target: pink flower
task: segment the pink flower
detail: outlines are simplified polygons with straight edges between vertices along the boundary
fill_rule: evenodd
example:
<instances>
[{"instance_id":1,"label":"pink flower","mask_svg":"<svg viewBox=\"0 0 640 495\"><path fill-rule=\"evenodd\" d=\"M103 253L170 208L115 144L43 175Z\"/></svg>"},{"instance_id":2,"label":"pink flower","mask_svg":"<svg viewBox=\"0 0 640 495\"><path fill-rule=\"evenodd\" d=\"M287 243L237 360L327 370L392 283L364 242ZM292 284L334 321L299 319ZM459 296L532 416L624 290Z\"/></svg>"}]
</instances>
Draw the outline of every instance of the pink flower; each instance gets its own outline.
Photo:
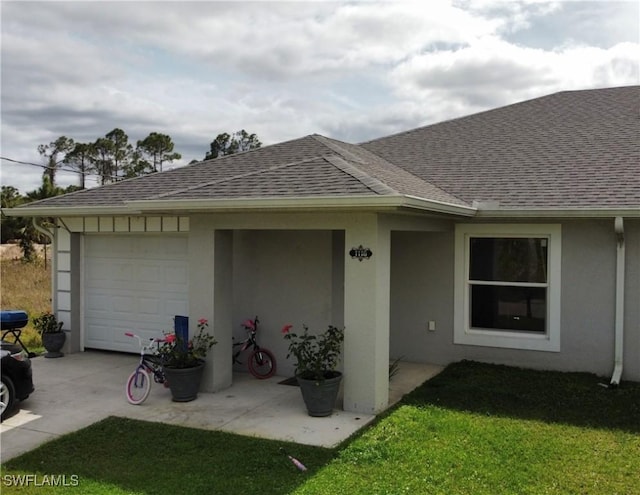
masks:
<instances>
[{"instance_id":1,"label":"pink flower","mask_svg":"<svg viewBox=\"0 0 640 495\"><path fill-rule=\"evenodd\" d=\"M284 334L288 334L291 329L292 329L293 325L289 324L288 324L284 326L283 325L282 332Z\"/></svg>"},{"instance_id":2,"label":"pink flower","mask_svg":"<svg viewBox=\"0 0 640 495\"><path fill-rule=\"evenodd\" d=\"M208 324L208 320L204 318L202 318L198 320L198 325L199 325L203 326Z\"/></svg>"},{"instance_id":3,"label":"pink flower","mask_svg":"<svg viewBox=\"0 0 640 495\"><path fill-rule=\"evenodd\" d=\"M174 343L176 339L176 335L174 334L168 334L170 335L166 335L165 340L168 343Z\"/></svg>"},{"instance_id":4,"label":"pink flower","mask_svg":"<svg viewBox=\"0 0 640 495\"><path fill-rule=\"evenodd\" d=\"M254 330L255 330L255 324L253 320L247 319L243 324L244 327L247 328Z\"/></svg>"}]
</instances>

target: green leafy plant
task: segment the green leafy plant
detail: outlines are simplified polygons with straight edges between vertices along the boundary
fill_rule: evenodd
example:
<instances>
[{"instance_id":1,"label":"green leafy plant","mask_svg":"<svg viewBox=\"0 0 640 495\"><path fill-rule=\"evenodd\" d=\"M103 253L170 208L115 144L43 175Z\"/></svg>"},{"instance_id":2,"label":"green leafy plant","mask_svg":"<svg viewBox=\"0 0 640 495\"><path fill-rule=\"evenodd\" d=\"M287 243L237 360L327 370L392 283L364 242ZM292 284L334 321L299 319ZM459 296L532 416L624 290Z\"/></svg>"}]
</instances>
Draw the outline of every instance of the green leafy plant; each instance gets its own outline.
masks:
<instances>
[{"instance_id":1,"label":"green leafy plant","mask_svg":"<svg viewBox=\"0 0 640 495\"><path fill-rule=\"evenodd\" d=\"M175 334L170 334L166 335L165 340L160 346L157 353L165 367L181 369L194 367L203 362L206 357L207 353L217 342L213 336L207 332L208 322L206 319L200 319L197 324L198 330L198 334L187 342Z\"/></svg>"},{"instance_id":2,"label":"green leafy plant","mask_svg":"<svg viewBox=\"0 0 640 495\"><path fill-rule=\"evenodd\" d=\"M390 380L399 372L400 364L400 363L403 358L402 356L392 361L394 362L389 365L389 371L388 376Z\"/></svg>"},{"instance_id":3,"label":"green leafy plant","mask_svg":"<svg viewBox=\"0 0 640 495\"><path fill-rule=\"evenodd\" d=\"M50 312L46 312L32 320L35 329L40 335L50 333L58 333L62 332L63 322L59 322L54 314Z\"/></svg>"},{"instance_id":4,"label":"green leafy plant","mask_svg":"<svg viewBox=\"0 0 640 495\"><path fill-rule=\"evenodd\" d=\"M344 338L344 330L330 325L324 333L317 335L310 335L308 327L303 325L303 333L299 335L291 332L292 325L285 325L282 330L284 337L289 343L287 358L292 356L296 359L295 374L301 378L321 381L338 375L336 368L338 364Z\"/></svg>"}]
</instances>

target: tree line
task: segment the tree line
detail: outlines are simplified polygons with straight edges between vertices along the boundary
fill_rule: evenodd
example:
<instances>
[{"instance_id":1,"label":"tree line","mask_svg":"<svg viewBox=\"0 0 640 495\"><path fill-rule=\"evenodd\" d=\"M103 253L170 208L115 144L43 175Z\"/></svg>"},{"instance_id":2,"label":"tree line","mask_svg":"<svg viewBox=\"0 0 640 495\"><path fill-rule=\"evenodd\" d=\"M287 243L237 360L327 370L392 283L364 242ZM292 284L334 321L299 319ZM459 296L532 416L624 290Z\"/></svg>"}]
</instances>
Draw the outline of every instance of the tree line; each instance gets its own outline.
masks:
<instances>
[{"instance_id":1,"label":"tree line","mask_svg":"<svg viewBox=\"0 0 640 495\"><path fill-rule=\"evenodd\" d=\"M40 144L37 149L44 162L43 167L42 185L37 189L22 196L16 187L4 184L1 189L1 208L8 208L85 188L89 176L96 176L99 184L104 185L125 179L163 171L164 166L182 158L181 154L174 151L174 143L169 135L153 132L135 144L130 143L128 135L121 128L116 128L92 142L79 142L67 136L61 136L47 144ZM208 160L261 147L262 143L256 134L251 134L243 130L232 133L222 132L211 142L203 160ZM33 242L45 242L33 228L29 219L2 215L1 232L1 243L16 239L29 244ZM79 177L79 185L63 188L56 186L56 173L62 170L77 173ZM193 159L190 163L199 162Z\"/></svg>"},{"instance_id":2,"label":"tree line","mask_svg":"<svg viewBox=\"0 0 640 495\"><path fill-rule=\"evenodd\" d=\"M45 162L43 175L48 178L51 185L55 186L56 171L63 169L79 174L80 180L79 187L84 190L87 176L93 175L97 176L99 183L103 185L125 179L162 171L164 165L183 158L181 154L174 151L174 144L171 136L153 131L144 139L138 140L135 147L129 141L128 135L121 129L116 128L94 142L87 143L77 142L66 136L61 136L48 144L38 145L38 151ZM208 160L261 147L261 143L256 134L250 134L243 129L234 133L220 133L210 144L210 150L206 152L203 160ZM192 164L199 160L192 160Z\"/></svg>"},{"instance_id":3,"label":"tree line","mask_svg":"<svg viewBox=\"0 0 640 495\"><path fill-rule=\"evenodd\" d=\"M145 139L138 140L135 147L129 141L128 135L121 128L116 128L90 143L77 142L66 136L61 136L48 144L38 145L38 151L45 162L44 177L48 178L51 185L55 186L56 172L62 168L78 174L80 179L79 187L84 190L86 183L86 178L91 175L96 175L101 186L124 179L161 171L164 164L181 159L181 154L174 151L174 144L170 136L155 132L150 133Z\"/></svg>"}]
</instances>

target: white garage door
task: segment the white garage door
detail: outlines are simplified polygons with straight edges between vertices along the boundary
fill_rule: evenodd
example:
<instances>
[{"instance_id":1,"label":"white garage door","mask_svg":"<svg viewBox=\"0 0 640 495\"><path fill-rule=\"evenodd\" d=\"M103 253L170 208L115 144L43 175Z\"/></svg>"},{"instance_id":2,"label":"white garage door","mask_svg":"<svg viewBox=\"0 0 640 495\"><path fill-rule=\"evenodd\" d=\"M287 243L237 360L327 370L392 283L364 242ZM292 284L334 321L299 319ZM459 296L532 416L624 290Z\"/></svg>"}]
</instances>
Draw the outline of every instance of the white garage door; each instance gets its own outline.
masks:
<instances>
[{"instance_id":1,"label":"white garage door","mask_svg":"<svg viewBox=\"0 0 640 495\"><path fill-rule=\"evenodd\" d=\"M188 296L187 237L178 235L87 235L85 239L85 273L84 280L85 348L139 352L137 341L124 335L128 330L145 338L161 335L163 331L173 331L173 316L188 314Z\"/></svg>"}]
</instances>

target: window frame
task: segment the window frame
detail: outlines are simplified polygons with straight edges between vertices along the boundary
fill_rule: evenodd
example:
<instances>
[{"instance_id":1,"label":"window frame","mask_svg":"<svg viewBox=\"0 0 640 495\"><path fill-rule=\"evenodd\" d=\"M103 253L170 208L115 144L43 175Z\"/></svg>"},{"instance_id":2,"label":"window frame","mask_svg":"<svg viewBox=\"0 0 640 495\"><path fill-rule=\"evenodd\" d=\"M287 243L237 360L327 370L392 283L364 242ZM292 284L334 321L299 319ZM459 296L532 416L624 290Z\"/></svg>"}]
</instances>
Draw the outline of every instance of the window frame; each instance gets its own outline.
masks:
<instances>
[{"instance_id":1,"label":"window frame","mask_svg":"<svg viewBox=\"0 0 640 495\"><path fill-rule=\"evenodd\" d=\"M455 229L454 318L454 344L555 352L560 352L561 265L561 224L457 224ZM544 333L502 329L497 330L474 328L470 327L471 287L478 282L470 280L470 241L471 237L500 238L544 238L548 240L548 249L546 319L546 328ZM510 285L507 281L498 285ZM541 284L531 283L532 287Z\"/></svg>"}]
</instances>

